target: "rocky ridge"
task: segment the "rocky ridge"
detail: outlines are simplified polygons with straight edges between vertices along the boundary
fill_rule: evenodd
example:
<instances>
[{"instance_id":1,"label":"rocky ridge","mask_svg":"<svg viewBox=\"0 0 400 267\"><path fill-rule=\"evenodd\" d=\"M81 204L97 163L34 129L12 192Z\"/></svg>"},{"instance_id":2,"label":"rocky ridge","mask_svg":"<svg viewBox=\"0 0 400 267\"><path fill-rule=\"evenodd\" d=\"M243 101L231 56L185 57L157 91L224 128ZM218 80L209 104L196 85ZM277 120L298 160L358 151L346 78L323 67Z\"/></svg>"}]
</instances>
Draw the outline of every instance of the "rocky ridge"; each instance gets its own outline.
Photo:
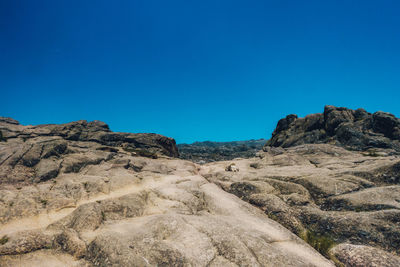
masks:
<instances>
[{"instance_id":1,"label":"rocky ridge","mask_svg":"<svg viewBox=\"0 0 400 267\"><path fill-rule=\"evenodd\" d=\"M98 121L89 122L80 121L57 125L22 126L15 119L0 117L0 131L3 143L0 158L0 184L31 184L36 182L45 181L55 177L60 173L77 173L82 168L88 165L94 165L111 159L118 153L122 151L138 155L156 157L160 155L174 157L178 157L179 155L174 139L155 134L116 133L111 131L106 123Z\"/></svg>"}]
</instances>

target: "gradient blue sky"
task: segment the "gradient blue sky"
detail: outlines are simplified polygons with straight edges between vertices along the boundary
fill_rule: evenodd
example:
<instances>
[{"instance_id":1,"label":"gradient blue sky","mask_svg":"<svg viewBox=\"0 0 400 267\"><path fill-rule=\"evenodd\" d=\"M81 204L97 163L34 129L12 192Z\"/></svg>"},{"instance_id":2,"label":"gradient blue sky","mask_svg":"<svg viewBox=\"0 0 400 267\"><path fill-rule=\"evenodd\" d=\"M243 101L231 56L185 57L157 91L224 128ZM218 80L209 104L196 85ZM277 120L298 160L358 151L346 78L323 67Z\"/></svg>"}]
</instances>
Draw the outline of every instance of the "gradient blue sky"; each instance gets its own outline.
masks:
<instances>
[{"instance_id":1,"label":"gradient blue sky","mask_svg":"<svg viewBox=\"0 0 400 267\"><path fill-rule=\"evenodd\" d=\"M0 85L1 95L0 116L10 116L25 124L60 123L83 119L106 121L114 131L137 132L154 132L173 137L179 142L187 142L209 140L222 141L263 138L269 138L278 120L289 113L295 113L301 116L322 111L325 104L354 108L363 107L371 112L383 109L400 117L400 0L288 1L283 0L245 1L224 0L178 1L131 0L127 1L1 0L0 5Z\"/></svg>"}]
</instances>

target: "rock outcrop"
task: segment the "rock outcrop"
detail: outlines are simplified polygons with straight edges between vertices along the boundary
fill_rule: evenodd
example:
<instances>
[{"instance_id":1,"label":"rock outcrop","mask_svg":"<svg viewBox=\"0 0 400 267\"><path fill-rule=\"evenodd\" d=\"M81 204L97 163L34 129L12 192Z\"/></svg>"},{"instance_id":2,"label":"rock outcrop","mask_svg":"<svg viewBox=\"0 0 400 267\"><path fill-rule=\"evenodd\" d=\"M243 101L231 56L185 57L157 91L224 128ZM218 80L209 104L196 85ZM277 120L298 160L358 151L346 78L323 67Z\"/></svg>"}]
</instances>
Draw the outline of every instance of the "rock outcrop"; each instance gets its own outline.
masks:
<instances>
[{"instance_id":1,"label":"rock outcrop","mask_svg":"<svg viewBox=\"0 0 400 267\"><path fill-rule=\"evenodd\" d=\"M278 223L272 220L262 211L210 182L199 173L202 167L191 162L175 158L178 154L173 139L151 134L124 134L111 132L104 123L83 121L61 125L23 126L12 120L2 118L0 124L5 141L0 142L0 266L252 266L334 266L332 262L324 257L298 237Z\"/></svg>"},{"instance_id":2,"label":"rock outcrop","mask_svg":"<svg viewBox=\"0 0 400 267\"><path fill-rule=\"evenodd\" d=\"M48 180L55 177L60 173L78 172L83 166L98 164L103 161L111 160L115 155L121 151L137 155L151 157L163 156L178 157L179 155L174 139L156 134L145 134L117 133L110 131L108 125L99 121L88 122L80 121L57 125L22 126L15 119L0 117L1 148L0 153L0 184L25 184Z\"/></svg>"},{"instance_id":3,"label":"rock outcrop","mask_svg":"<svg viewBox=\"0 0 400 267\"><path fill-rule=\"evenodd\" d=\"M400 153L400 120L391 114L380 111L372 114L362 109L353 110L340 107L326 106L323 113L313 114L307 116L303 118L299 118L295 115L291 114L279 121L271 139L267 143L265 147L282 147L286 148L304 144L310 144L327 143L342 146L348 149L360 151L364 151L370 149L392 149L388 152Z\"/></svg>"}]
</instances>

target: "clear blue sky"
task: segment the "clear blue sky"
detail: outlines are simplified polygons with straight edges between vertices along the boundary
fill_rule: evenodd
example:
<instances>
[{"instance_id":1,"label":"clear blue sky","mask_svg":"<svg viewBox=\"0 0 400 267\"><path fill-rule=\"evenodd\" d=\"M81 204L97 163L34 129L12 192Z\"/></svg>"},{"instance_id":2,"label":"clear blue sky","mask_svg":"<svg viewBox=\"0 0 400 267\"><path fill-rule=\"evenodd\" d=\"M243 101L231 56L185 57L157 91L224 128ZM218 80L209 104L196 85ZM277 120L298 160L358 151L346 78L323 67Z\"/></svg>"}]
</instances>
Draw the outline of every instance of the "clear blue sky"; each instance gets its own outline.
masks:
<instances>
[{"instance_id":1,"label":"clear blue sky","mask_svg":"<svg viewBox=\"0 0 400 267\"><path fill-rule=\"evenodd\" d=\"M0 84L1 96L0 115L12 117L25 124L60 123L83 119L106 121L114 131L137 132L154 132L173 137L179 142L187 142L209 140L222 141L258 138L269 138L278 120L289 113L295 113L301 116L322 111L325 104L354 108L363 107L371 112L383 109L400 117L400 0L287 1L283 0L243 1L225 0L179 1L145 0L109 1L33 0L27 1L1 0L0 5Z\"/></svg>"}]
</instances>

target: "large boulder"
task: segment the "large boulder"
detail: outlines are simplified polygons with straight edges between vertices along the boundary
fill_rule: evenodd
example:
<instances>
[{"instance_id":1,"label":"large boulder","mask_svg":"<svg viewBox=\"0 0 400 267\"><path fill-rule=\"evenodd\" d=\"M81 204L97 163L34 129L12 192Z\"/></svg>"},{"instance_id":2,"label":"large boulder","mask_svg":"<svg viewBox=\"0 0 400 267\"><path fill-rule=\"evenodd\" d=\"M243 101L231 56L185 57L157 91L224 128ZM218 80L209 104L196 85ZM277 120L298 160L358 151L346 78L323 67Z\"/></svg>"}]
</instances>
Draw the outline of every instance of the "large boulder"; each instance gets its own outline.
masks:
<instances>
[{"instance_id":1,"label":"large boulder","mask_svg":"<svg viewBox=\"0 0 400 267\"><path fill-rule=\"evenodd\" d=\"M399 140L400 135L399 137L400 120L397 118L392 114L380 111L373 114L372 126L374 131L380 133L384 134L386 137Z\"/></svg>"}]
</instances>

